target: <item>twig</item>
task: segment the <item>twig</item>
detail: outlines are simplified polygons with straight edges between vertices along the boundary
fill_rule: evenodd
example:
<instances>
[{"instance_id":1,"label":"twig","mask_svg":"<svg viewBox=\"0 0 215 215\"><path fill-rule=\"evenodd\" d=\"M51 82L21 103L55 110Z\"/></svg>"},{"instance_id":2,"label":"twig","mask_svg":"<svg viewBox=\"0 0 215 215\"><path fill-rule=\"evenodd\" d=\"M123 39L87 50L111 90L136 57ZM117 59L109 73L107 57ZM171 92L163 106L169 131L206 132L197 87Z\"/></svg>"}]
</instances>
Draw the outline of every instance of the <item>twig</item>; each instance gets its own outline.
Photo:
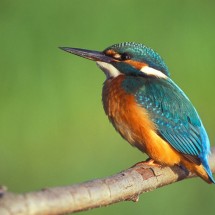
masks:
<instances>
[{"instance_id":1,"label":"twig","mask_svg":"<svg viewBox=\"0 0 215 215\"><path fill-rule=\"evenodd\" d=\"M152 167L145 165L147 164L140 163L115 175L102 179L98 179L65 187L59 187L44 189L40 191L21 194L17 194L6 191L4 187L0 188L0 215L58 215L81 211L108 205L122 201L137 201L140 194L145 192L152 191L160 187L194 176L186 172L181 168L176 166L172 168L166 167ZM213 147L211 156L210 157L210 164L213 172L215 172L215 147Z\"/></svg>"}]
</instances>

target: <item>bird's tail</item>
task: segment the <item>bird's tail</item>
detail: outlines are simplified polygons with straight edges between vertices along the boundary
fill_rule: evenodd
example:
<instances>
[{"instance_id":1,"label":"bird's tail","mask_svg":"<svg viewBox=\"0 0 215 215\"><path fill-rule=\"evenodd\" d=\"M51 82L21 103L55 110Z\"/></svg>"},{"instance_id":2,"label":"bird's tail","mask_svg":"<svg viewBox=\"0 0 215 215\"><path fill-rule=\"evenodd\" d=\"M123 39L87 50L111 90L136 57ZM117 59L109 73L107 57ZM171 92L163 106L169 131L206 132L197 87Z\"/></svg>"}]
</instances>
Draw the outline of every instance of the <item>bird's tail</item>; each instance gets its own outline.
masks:
<instances>
[{"instance_id":1,"label":"bird's tail","mask_svg":"<svg viewBox=\"0 0 215 215\"><path fill-rule=\"evenodd\" d=\"M212 172L208 163L208 162L207 158L203 158L202 161L202 165L208 176L208 178L210 183L214 183L215 185L215 180L213 176Z\"/></svg>"},{"instance_id":2,"label":"bird's tail","mask_svg":"<svg viewBox=\"0 0 215 215\"><path fill-rule=\"evenodd\" d=\"M202 164L197 168L197 172L196 172L198 175L198 171L201 172L200 174L204 175L204 177L201 177L205 180L206 178L206 182L210 183L214 183L215 185L215 179L213 177L212 172L209 165L208 158L209 154L211 153L210 150L210 144L208 136L206 131L203 125L202 124L200 134L202 139L203 145L203 150L201 154L199 156L200 159ZM206 173L204 174L202 174L202 170ZM200 177L202 176L201 175L199 175ZM200 170L201 168L201 171Z\"/></svg>"},{"instance_id":3,"label":"bird's tail","mask_svg":"<svg viewBox=\"0 0 215 215\"><path fill-rule=\"evenodd\" d=\"M202 164L200 165L192 163L191 162L187 160L183 160L182 164L191 172L196 174L200 177L205 181L210 184L213 183L215 184L215 180L214 179L207 160L206 158L202 160Z\"/></svg>"}]
</instances>

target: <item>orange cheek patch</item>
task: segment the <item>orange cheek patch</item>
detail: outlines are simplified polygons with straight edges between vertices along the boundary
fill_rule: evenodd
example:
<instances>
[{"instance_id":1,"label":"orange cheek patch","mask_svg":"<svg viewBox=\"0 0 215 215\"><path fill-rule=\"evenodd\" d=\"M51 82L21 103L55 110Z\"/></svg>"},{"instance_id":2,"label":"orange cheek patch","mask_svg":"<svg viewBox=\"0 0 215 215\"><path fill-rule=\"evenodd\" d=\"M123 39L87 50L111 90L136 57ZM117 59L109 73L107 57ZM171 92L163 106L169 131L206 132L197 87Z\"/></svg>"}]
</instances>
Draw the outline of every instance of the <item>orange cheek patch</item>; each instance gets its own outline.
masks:
<instances>
[{"instance_id":1,"label":"orange cheek patch","mask_svg":"<svg viewBox=\"0 0 215 215\"><path fill-rule=\"evenodd\" d=\"M104 53L109 56L113 56L118 53L111 49L108 50Z\"/></svg>"},{"instance_id":2,"label":"orange cheek patch","mask_svg":"<svg viewBox=\"0 0 215 215\"><path fill-rule=\"evenodd\" d=\"M121 57L120 54L119 54L115 51L111 49L109 51L108 49L105 53L105 54L114 58L113 61L119 61Z\"/></svg>"},{"instance_id":3,"label":"orange cheek patch","mask_svg":"<svg viewBox=\"0 0 215 215\"><path fill-rule=\"evenodd\" d=\"M149 65L145 64L147 63L144 63L132 60L126 60L125 62L131 65L137 69L140 70L144 67Z\"/></svg>"}]
</instances>

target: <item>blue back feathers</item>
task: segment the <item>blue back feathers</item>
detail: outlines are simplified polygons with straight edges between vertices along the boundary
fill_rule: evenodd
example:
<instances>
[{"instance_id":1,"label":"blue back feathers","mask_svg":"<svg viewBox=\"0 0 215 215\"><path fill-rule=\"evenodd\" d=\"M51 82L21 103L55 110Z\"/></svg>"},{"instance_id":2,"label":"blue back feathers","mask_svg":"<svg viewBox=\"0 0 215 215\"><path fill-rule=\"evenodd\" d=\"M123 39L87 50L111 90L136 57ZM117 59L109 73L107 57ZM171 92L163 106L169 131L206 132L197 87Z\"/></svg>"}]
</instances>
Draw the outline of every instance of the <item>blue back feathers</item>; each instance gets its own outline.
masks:
<instances>
[{"instance_id":1,"label":"blue back feathers","mask_svg":"<svg viewBox=\"0 0 215 215\"><path fill-rule=\"evenodd\" d=\"M170 76L170 74L168 68L159 54L157 53L152 49L144 45L139 43L129 42L126 42L122 43L116 44L104 50L104 52L107 50L111 49L116 51L118 53L129 53L131 56L132 60L134 60L147 63L149 66L160 71L164 73L165 75Z\"/></svg>"},{"instance_id":2,"label":"blue back feathers","mask_svg":"<svg viewBox=\"0 0 215 215\"><path fill-rule=\"evenodd\" d=\"M156 126L158 134L167 141L178 151L184 154L185 157L198 165L202 163L212 182L215 182L208 164L207 157L210 152L210 146L208 137L200 118L192 104L180 88L170 79L159 79L152 77L146 77L148 78L141 77L127 76L122 84L123 89L130 93L134 94L135 97L138 104L147 110L151 119Z\"/></svg>"}]
</instances>

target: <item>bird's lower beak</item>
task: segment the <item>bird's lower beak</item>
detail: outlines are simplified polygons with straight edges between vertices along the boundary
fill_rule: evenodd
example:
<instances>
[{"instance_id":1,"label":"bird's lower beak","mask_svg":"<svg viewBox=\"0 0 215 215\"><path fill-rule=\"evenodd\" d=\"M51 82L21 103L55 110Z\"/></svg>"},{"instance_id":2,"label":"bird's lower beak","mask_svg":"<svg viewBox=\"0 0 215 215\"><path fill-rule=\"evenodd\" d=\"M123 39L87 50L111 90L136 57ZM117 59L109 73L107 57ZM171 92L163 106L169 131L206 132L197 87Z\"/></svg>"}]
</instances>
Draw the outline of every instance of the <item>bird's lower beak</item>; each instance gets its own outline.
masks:
<instances>
[{"instance_id":1,"label":"bird's lower beak","mask_svg":"<svg viewBox=\"0 0 215 215\"><path fill-rule=\"evenodd\" d=\"M91 60L96 61L100 61L104 62L109 63L114 60L110 57L105 55L103 52L96 51L90 50L81 49L77 48L61 47L59 48L61 49L72 54L85 58Z\"/></svg>"}]
</instances>

